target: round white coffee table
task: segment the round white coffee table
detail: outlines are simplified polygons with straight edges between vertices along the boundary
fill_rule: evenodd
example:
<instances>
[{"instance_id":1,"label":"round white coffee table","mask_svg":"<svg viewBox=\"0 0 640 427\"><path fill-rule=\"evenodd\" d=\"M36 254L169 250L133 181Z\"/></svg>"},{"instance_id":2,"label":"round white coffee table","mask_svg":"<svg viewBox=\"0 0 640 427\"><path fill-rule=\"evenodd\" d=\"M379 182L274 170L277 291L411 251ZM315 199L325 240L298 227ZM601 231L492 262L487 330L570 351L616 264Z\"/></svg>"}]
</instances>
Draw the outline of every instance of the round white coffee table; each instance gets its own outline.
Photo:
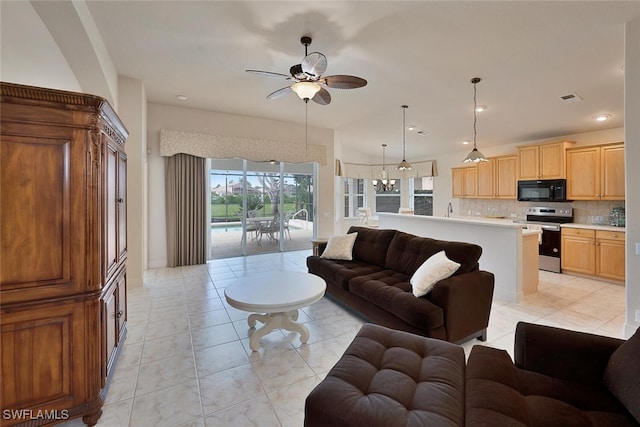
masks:
<instances>
[{"instance_id":1,"label":"round white coffee table","mask_svg":"<svg viewBox=\"0 0 640 427\"><path fill-rule=\"evenodd\" d=\"M300 333L302 343L306 343L309 338L309 331L303 324L296 322L298 315L298 309L310 305L324 297L326 282L318 276L303 272L277 271L263 274L246 276L235 281L225 288L225 296L228 303L233 307L237 309L254 313L248 317L248 324L250 328L255 328L257 320L264 324L250 336L250 347L252 351L258 351L260 347L260 339L274 329L282 329Z\"/></svg>"}]
</instances>

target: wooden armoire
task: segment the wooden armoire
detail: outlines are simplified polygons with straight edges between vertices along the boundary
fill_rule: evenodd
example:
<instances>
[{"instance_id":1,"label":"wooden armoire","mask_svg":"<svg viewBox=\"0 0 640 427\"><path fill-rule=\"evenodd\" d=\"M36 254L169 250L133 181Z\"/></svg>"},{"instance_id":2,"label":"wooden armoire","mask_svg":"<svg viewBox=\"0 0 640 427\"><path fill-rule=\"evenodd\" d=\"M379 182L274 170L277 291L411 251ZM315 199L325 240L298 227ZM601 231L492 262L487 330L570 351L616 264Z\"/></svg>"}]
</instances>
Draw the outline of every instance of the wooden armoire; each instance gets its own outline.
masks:
<instances>
[{"instance_id":1,"label":"wooden armoire","mask_svg":"<svg viewBox=\"0 0 640 427\"><path fill-rule=\"evenodd\" d=\"M107 101L97 96L0 82L0 315L1 337L0 393L1 425L42 425L79 417L88 425L94 425L99 419L110 374L126 334L126 183L127 165L124 145L128 132Z\"/></svg>"}]
</instances>

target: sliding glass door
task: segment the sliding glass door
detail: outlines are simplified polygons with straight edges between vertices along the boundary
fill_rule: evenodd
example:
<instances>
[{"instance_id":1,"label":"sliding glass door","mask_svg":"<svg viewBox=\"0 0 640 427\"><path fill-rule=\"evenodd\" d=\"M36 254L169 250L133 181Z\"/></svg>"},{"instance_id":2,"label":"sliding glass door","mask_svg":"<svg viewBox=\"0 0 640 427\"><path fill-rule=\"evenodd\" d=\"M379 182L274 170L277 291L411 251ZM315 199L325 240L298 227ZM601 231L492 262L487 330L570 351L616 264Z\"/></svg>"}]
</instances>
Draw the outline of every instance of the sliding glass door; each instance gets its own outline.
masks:
<instances>
[{"instance_id":1,"label":"sliding glass door","mask_svg":"<svg viewBox=\"0 0 640 427\"><path fill-rule=\"evenodd\" d=\"M237 159L227 160L211 159L210 177L211 189L211 258L213 259L280 251L303 249L309 248L313 233L313 198L314 164L286 164L266 162L255 162Z\"/></svg>"}]
</instances>

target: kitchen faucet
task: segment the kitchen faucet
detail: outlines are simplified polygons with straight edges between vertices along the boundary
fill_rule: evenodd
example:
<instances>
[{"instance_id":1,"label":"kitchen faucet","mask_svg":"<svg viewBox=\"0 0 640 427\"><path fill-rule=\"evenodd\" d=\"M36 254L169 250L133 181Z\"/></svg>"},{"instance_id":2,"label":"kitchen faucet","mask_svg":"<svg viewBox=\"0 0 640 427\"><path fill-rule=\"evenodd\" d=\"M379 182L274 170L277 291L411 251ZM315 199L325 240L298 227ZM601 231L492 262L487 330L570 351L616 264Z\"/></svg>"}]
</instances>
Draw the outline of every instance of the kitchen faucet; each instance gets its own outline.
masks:
<instances>
[{"instance_id":1,"label":"kitchen faucet","mask_svg":"<svg viewBox=\"0 0 640 427\"><path fill-rule=\"evenodd\" d=\"M447 211L445 216L448 217L450 217L450 214L453 213L453 210L451 202L449 202L447 207Z\"/></svg>"}]
</instances>

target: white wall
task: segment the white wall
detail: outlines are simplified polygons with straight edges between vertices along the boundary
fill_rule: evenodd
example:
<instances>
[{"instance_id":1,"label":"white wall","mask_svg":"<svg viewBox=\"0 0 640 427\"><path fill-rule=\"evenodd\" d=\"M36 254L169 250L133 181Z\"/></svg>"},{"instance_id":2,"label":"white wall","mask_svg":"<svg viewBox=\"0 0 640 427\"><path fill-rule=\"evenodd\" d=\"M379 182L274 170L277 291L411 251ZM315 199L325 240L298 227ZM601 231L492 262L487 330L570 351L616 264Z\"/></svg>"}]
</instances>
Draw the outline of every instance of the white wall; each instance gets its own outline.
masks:
<instances>
[{"instance_id":1,"label":"white wall","mask_svg":"<svg viewBox=\"0 0 640 427\"><path fill-rule=\"evenodd\" d=\"M635 316L636 310L640 310L640 257L636 252L636 245L640 244L640 192L637 186L640 181L640 169L637 164L640 159L640 108L640 17L625 25L625 154L626 208L626 306L627 304L625 336L631 336L640 325Z\"/></svg>"},{"instance_id":2,"label":"white wall","mask_svg":"<svg viewBox=\"0 0 640 427\"><path fill-rule=\"evenodd\" d=\"M0 6L0 81L80 92L81 88L72 70L58 46L37 13L29 2L13 2L1 1Z\"/></svg>"},{"instance_id":3,"label":"white wall","mask_svg":"<svg viewBox=\"0 0 640 427\"><path fill-rule=\"evenodd\" d=\"M148 148L151 152L148 158L149 180L149 217L148 221L149 239L149 268L167 266L166 239L165 195L164 191L165 183L164 164L165 160L160 155L160 130L164 129L261 139L279 140L291 142L298 142L303 150L305 131L304 125L295 124L244 116L150 103L148 107ZM310 127L308 132L309 144L325 145L327 153L327 165L319 167L319 175L316 190L318 197L318 205L322 208L317 212L318 222L318 235L333 235L334 201L334 181L333 177L334 167L333 131L328 129L314 128Z\"/></svg>"},{"instance_id":4,"label":"white wall","mask_svg":"<svg viewBox=\"0 0 640 427\"><path fill-rule=\"evenodd\" d=\"M146 249L147 235L146 231L147 215L147 188L147 104L145 87L142 81L130 78L122 77L118 81L119 93L118 97L120 104L119 116L126 125L129 135L125 147L128 167L127 172L127 286L132 287L142 286L144 270L147 266L147 256Z\"/></svg>"}]
</instances>

